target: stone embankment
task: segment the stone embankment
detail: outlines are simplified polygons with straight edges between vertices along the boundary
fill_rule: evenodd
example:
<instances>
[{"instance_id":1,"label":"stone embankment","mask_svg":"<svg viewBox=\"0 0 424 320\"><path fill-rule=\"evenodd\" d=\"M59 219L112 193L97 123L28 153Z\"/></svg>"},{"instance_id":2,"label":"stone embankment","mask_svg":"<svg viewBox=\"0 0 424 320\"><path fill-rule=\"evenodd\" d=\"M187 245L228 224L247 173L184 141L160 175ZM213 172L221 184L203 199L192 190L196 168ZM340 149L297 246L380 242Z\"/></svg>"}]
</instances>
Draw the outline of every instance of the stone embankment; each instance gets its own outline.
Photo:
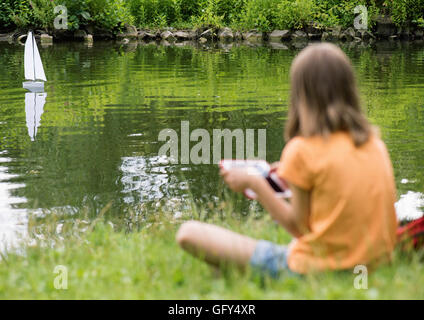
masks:
<instances>
[{"instance_id":1,"label":"stone embankment","mask_svg":"<svg viewBox=\"0 0 424 320\"><path fill-rule=\"evenodd\" d=\"M258 30L240 31L233 30L227 27L221 28L200 28L192 30L176 30L172 28L168 28L161 30L151 30L139 29L130 25L126 25L124 31L116 34L106 30L96 29L95 27L89 26L84 29L72 32L65 30L57 30L49 34L45 31L41 30L35 30L36 39L40 39L41 43L47 45L51 44L55 41L70 40L83 41L90 45L94 40L115 39L124 43L139 40L147 42L156 41L160 42L163 41L170 43L178 42L195 41L202 44L210 42L220 42L227 43L239 41L247 41L250 43L265 43L282 44L286 42L297 43L312 41L340 41L359 42L379 40L383 39L394 40L417 40L422 41L424 38L424 28L416 27L410 27L398 28L392 21L386 17L381 17L377 22L372 32L367 30L358 30L351 27L344 29L338 27L325 29L318 29L311 26L300 30L275 30L271 32L263 32ZM25 32L16 31L8 34L0 34L0 41L18 42L22 43L26 36Z\"/></svg>"}]
</instances>

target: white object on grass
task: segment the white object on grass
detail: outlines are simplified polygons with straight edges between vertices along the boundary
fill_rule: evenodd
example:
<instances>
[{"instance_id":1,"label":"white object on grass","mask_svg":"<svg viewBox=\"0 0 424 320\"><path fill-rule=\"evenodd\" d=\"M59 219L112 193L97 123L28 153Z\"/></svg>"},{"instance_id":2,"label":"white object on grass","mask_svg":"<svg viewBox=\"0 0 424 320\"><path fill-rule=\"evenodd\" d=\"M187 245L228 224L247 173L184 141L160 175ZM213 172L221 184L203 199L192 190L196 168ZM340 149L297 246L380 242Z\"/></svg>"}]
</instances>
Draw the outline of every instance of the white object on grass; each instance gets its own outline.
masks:
<instances>
[{"instance_id":1,"label":"white object on grass","mask_svg":"<svg viewBox=\"0 0 424 320\"><path fill-rule=\"evenodd\" d=\"M292 194L290 190L284 187L282 181L275 172L271 170L270 164L263 160L243 160L225 159L220 162L219 166L223 169L228 170L235 168L246 168L247 174L252 175L257 175L261 176L266 179L270 184L274 184L273 189L277 191L276 196L283 198L290 198ZM253 200L257 198L256 194L253 190L249 189L244 189L244 195L248 198Z\"/></svg>"}]
</instances>

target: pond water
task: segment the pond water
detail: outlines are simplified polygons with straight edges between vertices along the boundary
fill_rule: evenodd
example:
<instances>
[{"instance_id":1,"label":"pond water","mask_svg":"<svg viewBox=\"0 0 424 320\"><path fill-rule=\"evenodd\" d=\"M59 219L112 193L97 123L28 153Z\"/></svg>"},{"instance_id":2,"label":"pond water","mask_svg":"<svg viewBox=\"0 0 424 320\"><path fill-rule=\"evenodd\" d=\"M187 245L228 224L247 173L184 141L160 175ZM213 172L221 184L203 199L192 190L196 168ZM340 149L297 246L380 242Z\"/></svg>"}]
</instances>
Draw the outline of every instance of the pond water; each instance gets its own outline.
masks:
<instances>
[{"instance_id":1,"label":"pond water","mask_svg":"<svg viewBox=\"0 0 424 320\"><path fill-rule=\"evenodd\" d=\"M266 129L266 160L277 161L284 144L282 134L287 114L289 87L288 74L291 61L299 50L237 45L218 48L197 48L193 46L161 46L142 44L121 45L110 42L96 42L91 48L79 43L61 43L46 47L39 47L47 78L44 94L29 96L23 88L23 46L0 43L0 235L6 239L15 231L24 232L28 212L58 210L71 217L78 216L82 208L88 208L92 218L111 201L110 216L122 217L128 208L150 203L188 203L189 199L205 204L219 201L223 189L216 164L173 164L157 154L164 143L157 140L161 130L168 128L180 133L181 121L189 121L190 132L201 127L212 135L213 129ZM352 60L356 70L365 112L372 122L380 127L393 162L399 196L398 209L405 216L418 216L424 201L422 195L424 183L424 45L420 43L387 42L366 46L343 45L343 49Z\"/></svg>"}]
</instances>

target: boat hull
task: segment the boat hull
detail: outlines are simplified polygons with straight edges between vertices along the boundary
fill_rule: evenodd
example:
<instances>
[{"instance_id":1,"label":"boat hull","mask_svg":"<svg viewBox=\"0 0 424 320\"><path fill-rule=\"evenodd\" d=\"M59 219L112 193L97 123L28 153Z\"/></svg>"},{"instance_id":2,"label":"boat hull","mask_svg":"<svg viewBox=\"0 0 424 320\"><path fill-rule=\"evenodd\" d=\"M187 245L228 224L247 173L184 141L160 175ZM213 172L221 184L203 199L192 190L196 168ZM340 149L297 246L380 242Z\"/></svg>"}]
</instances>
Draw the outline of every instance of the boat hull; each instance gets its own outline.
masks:
<instances>
[{"instance_id":1,"label":"boat hull","mask_svg":"<svg viewBox=\"0 0 424 320\"><path fill-rule=\"evenodd\" d=\"M43 92L44 90L44 82L42 81L25 81L27 82L23 82L23 88L28 90L32 92Z\"/></svg>"}]
</instances>

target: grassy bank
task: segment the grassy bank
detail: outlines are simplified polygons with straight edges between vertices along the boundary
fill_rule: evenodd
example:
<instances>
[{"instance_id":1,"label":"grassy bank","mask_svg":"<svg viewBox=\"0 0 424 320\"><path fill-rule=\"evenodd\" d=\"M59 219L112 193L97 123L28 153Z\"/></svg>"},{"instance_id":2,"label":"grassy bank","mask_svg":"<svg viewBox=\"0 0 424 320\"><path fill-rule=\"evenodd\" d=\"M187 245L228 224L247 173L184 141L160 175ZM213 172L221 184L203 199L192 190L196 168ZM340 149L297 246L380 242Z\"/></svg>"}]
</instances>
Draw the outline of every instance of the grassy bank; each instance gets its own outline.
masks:
<instances>
[{"instance_id":1,"label":"grassy bank","mask_svg":"<svg viewBox=\"0 0 424 320\"><path fill-rule=\"evenodd\" d=\"M352 26L355 18L354 8L359 5L365 5L368 10L368 21L369 27L373 27L379 15L387 15L398 27L412 25L424 27L424 0L347 0L341 1L329 0L152 0L3 0L0 4L0 28L5 29L19 28L24 29L30 27L49 30L53 30L53 22L58 13L54 13L53 8L58 5L65 5L68 10L68 27L71 31L85 28L89 26L114 31L122 29L125 24L133 24L141 28L162 28L166 27L187 28L206 26L221 27L226 26L240 30L257 29L261 31L270 31L276 29L300 29L312 25L318 28L325 28L339 26L345 28Z\"/></svg>"},{"instance_id":2,"label":"grassy bank","mask_svg":"<svg viewBox=\"0 0 424 320\"><path fill-rule=\"evenodd\" d=\"M301 278L262 281L249 272L242 274L231 268L219 273L200 261L193 258L178 248L174 240L176 230L181 221L173 219L171 214L158 213L142 223L130 222L127 226L132 232L120 231L102 218L92 224L82 220L63 221L54 215L44 219L44 224L29 226L33 233L34 241L26 246L21 254L7 254L0 263L0 299L105 299L204 299L347 299L419 299L424 299L424 265L418 254L408 257L397 254L393 265L383 267L368 276L368 290L356 290L353 285L355 275L349 272L343 273L331 273ZM220 218L207 220L257 238L263 238L282 243L289 242L289 236L266 216L255 218L251 217L240 219L234 216L221 214ZM68 273L68 290L54 290L55 268L59 264L67 267Z\"/></svg>"}]
</instances>

